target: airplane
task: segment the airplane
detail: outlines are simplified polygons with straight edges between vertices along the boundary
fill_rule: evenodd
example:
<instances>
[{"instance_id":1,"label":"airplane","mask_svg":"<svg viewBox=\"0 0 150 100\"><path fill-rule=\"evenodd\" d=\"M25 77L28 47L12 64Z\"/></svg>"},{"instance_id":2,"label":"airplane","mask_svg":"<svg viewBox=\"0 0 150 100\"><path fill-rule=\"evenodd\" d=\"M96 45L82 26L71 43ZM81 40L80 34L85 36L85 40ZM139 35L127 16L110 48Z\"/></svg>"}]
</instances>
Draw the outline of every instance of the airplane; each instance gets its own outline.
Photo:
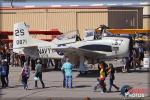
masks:
<instances>
[{"instance_id":1,"label":"airplane","mask_svg":"<svg viewBox=\"0 0 150 100\"><path fill-rule=\"evenodd\" d=\"M131 41L129 37L124 37L112 34L113 33L106 31L107 27L104 26L104 25L100 27L102 31L98 32L94 31L96 30L86 30L85 33L83 40L80 39L79 34L78 34L75 32L72 33L74 34L63 34L54 39L52 42L49 42L41 40L34 39L29 36L29 32L28 31L27 26L23 21L22 23L18 23L14 24L14 31L13 38L14 36L13 45L14 52L16 48L17 49L23 48L23 53L32 57L43 58L48 58L61 59L67 56L70 60L73 65L77 65L79 66L79 70L81 73L85 73L87 71L86 68L87 64L85 63L86 61L89 62L95 60L107 61L114 60L115 58L119 59L122 58L129 57L129 52Z\"/></svg>"},{"instance_id":2,"label":"airplane","mask_svg":"<svg viewBox=\"0 0 150 100\"><path fill-rule=\"evenodd\" d=\"M58 45L54 45L57 47L52 48L55 50L61 52L63 52L65 56L67 56L73 64L78 63L79 67L79 71L82 73L84 73L88 70L86 68L87 64L85 63L94 61L92 60L100 61L108 61L116 59L120 59L124 58L129 57L130 51L131 46L132 48L132 41L130 37L121 36L110 33L112 32L107 31L108 26L107 28L105 25L101 25L98 29L99 30L101 31L97 31L97 29L94 30L86 30L85 33L84 37L82 41L76 41L75 43L71 43L67 44L62 43ZM57 41L62 41L60 40L59 40Z\"/></svg>"},{"instance_id":3,"label":"airplane","mask_svg":"<svg viewBox=\"0 0 150 100\"><path fill-rule=\"evenodd\" d=\"M20 54L23 54L28 55L33 58L47 58L62 59L63 57L64 56L60 55L55 51L51 49L53 45L54 45L56 44L47 41L39 40L32 38L29 34L28 27L30 27L23 22L21 22L19 23L14 24L13 37L13 52Z\"/></svg>"}]
</instances>

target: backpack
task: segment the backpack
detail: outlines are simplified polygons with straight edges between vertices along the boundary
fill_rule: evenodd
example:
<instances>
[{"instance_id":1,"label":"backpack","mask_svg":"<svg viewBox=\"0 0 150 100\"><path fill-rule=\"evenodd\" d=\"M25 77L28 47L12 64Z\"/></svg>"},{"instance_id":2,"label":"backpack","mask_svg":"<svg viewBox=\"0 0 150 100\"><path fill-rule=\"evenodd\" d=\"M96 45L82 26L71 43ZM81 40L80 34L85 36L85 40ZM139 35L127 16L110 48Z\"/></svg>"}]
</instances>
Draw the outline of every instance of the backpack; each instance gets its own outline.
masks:
<instances>
[{"instance_id":1,"label":"backpack","mask_svg":"<svg viewBox=\"0 0 150 100\"><path fill-rule=\"evenodd\" d=\"M30 74L29 68L24 68L22 72L22 76L29 77L29 73Z\"/></svg>"}]
</instances>

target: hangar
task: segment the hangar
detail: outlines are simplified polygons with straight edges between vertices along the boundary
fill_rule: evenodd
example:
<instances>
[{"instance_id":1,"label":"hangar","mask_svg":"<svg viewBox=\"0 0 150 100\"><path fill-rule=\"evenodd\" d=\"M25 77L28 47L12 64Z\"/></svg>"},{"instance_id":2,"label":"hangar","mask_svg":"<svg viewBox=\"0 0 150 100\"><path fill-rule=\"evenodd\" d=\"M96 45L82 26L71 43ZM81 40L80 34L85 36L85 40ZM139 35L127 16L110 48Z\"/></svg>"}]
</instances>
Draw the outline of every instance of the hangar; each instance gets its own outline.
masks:
<instances>
[{"instance_id":1,"label":"hangar","mask_svg":"<svg viewBox=\"0 0 150 100\"><path fill-rule=\"evenodd\" d=\"M94 6L96 7L88 6L80 6L78 7L36 7L10 8L0 8L0 16L1 16L0 20L1 24L0 23L1 30L0 28L1 33L4 31L12 31L13 29L13 24L19 22L25 22L30 25L30 30L43 31L58 30L62 33L66 33L72 31L78 30L82 38L85 29L94 29L98 27L99 25L103 24L108 26L111 28L128 28L132 29L133 28L137 29L139 28L143 28L143 7L112 7ZM51 36L48 37L52 38Z\"/></svg>"}]
</instances>

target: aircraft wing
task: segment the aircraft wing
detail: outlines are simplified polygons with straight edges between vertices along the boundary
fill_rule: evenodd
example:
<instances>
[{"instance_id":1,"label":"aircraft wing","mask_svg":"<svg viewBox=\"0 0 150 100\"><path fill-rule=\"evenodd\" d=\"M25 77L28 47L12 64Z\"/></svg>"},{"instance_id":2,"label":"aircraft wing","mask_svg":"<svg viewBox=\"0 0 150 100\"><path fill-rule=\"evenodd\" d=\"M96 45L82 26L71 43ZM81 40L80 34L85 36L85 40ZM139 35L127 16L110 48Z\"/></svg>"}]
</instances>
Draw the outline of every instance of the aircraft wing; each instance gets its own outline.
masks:
<instances>
[{"instance_id":1,"label":"aircraft wing","mask_svg":"<svg viewBox=\"0 0 150 100\"><path fill-rule=\"evenodd\" d=\"M82 55L88 57L93 57L98 58L106 55L104 54L95 52L88 50L84 50L86 49L72 47L67 47L69 48L57 48L53 49L56 50L58 52L64 52L62 53L69 55L67 54L72 55L70 54L74 55L78 55L78 56Z\"/></svg>"}]
</instances>

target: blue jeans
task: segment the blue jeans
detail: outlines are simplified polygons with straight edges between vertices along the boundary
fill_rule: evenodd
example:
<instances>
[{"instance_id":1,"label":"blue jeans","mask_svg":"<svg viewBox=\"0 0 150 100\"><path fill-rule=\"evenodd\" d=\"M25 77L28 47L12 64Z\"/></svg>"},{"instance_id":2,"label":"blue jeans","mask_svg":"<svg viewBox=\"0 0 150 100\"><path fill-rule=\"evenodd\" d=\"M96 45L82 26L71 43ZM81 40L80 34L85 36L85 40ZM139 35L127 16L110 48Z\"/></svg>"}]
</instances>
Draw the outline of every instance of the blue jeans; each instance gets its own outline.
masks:
<instances>
[{"instance_id":1,"label":"blue jeans","mask_svg":"<svg viewBox=\"0 0 150 100\"><path fill-rule=\"evenodd\" d=\"M111 90L112 86L118 90L119 90L119 86L118 88L113 82L115 80L110 79L109 82L109 86L110 84L109 88L109 92L111 92Z\"/></svg>"},{"instance_id":2,"label":"blue jeans","mask_svg":"<svg viewBox=\"0 0 150 100\"><path fill-rule=\"evenodd\" d=\"M72 88L72 76L65 76L65 87L68 88Z\"/></svg>"},{"instance_id":3,"label":"blue jeans","mask_svg":"<svg viewBox=\"0 0 150 100\"><path fill-rule=\"evenodd\" d=\"M24 89L28 88L28 84L27 84L29 77L23 76L22 77L22 82L24 86Z\"/></svg>"}]
</instances>

